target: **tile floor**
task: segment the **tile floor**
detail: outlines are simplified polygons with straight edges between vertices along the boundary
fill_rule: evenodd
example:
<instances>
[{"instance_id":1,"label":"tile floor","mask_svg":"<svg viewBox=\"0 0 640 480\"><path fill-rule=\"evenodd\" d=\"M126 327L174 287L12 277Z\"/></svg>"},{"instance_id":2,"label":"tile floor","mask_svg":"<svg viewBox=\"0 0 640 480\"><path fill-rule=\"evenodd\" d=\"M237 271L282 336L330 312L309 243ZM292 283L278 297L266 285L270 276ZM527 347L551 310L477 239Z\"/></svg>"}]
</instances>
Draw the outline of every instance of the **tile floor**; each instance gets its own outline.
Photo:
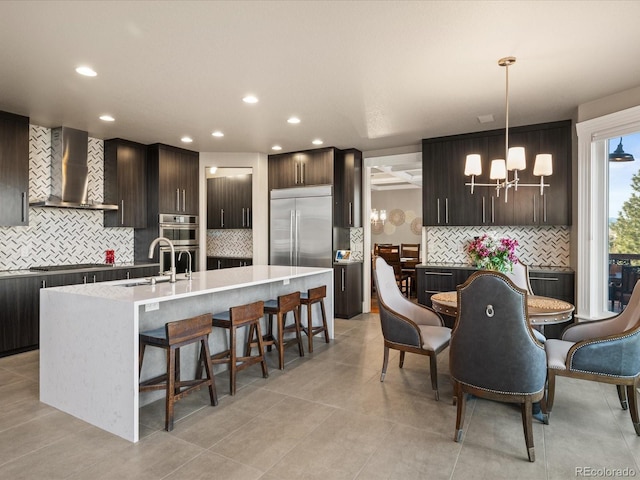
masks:
<instances>
[{"instance_id":1,"label":"tile floor","mask_svg":"<svg viewBox=\"0 0 640 480\"><path fill-rule=\"evenodd\" d=\"M296 479L499 479L564 479L580 477L579 469L615 469L627 469L627 476L640 475L640 438L635 435L628 412L620 410L615 387L558 378L556 402L549 426L533 421L537 462L528 463L518 407L477 399L469 401L463 442L453 442L456 410L451 401L447 351L439 357L440 402L434 401L426 358L408 354L402 371L397 367L398 353L393 354L384 384L379 381L383 347L377 314L365 314L350 320L336 320L336 338L328 346L318 337L312 354L300 359L294 349L288 350L285 371L277 371L274 352L269 356L270 378L262 379L259 366L240 372L238 393L230 398L226 373L215 375L221 403L216 407L208 406L206 390L196 393L176 404L177 425L171 433L163 432L164 413L162 400L141 410L141 441L135 445L38 402L38 351L0 359L0 478L5 479Z\"/></svg>"}]
</instances>

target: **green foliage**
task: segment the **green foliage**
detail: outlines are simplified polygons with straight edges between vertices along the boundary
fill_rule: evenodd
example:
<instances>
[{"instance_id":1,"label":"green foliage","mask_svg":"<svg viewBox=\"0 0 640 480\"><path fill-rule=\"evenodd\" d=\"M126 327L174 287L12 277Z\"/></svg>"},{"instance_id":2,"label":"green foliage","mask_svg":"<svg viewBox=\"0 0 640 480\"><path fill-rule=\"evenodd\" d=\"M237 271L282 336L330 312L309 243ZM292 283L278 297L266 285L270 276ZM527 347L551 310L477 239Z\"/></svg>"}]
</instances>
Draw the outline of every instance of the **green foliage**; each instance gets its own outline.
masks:
<instances>
[{"instance_id":1,"label":"green foliage","mask_svg":"<svg viewBox=\"0 0 640 480\"><path fill-rule=\"evenodd\" d=\"M632 178L632 187L634 191L629 199L625 201L619 214L617 221L610 225L610 234L609 238L610 248L610 253L640 253L640 172L637 172Z\"/></svg>"}]
</instances>

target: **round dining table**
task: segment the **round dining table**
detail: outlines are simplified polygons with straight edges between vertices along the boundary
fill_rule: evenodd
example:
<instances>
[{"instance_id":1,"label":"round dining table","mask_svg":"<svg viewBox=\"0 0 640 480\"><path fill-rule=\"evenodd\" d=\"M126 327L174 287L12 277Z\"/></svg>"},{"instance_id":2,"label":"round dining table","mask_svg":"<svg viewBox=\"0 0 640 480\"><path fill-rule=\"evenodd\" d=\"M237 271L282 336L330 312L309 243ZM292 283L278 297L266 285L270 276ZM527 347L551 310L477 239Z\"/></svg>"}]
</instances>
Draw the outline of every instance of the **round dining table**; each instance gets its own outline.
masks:
<instances>
[{"instance_id":1,"label":"round dining table","mask_svg":"<svg viewBox=\"0 0 640 480\"><path fill-rule=\"evenodd\" d=\"M575 307L571 304L567 302L553 298L528 294L527 298L528 314L531 325L536 326L542 326L563 323L572 320ZM431 296L432 306L435 311L443 315L456 317L458 308L457 303L457 291L451 291L449 292L441 292Z\"/></svg>"}]
</instances>

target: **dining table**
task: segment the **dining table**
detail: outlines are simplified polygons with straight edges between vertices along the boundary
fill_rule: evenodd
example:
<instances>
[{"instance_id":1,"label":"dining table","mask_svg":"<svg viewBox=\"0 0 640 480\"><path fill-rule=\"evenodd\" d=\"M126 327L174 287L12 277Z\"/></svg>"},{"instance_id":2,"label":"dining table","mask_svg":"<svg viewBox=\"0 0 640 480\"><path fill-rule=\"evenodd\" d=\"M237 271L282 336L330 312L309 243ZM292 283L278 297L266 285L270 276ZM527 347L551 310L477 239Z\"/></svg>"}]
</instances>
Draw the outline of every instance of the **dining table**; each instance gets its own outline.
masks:
<instances>
[{"instance_id":1,"label":"dining table","mask_svg":"<svg viewBox=\"0 0 640 480\"><path fill-rule=\"evenodd\" d=\"M550 325L562 323L572 320L575 307L571 304L562 300L549 297L534 295L527 295L527 307L530 324L533 326L543 327L546 325ZM431 296L432 308L437 312L441 314L453 317L457 316L458 309L457 300L457 291L450 291L437 293Z\"/></svg>"}]
</instances>

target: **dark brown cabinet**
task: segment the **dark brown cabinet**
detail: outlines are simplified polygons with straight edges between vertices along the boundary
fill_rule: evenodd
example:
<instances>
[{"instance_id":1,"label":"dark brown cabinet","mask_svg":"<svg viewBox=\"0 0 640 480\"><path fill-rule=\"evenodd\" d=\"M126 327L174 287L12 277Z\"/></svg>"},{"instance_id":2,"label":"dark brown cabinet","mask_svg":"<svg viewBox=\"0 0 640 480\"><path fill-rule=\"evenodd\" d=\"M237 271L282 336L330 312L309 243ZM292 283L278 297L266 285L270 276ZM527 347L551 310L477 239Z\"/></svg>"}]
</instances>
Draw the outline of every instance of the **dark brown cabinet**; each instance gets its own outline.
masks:
<instances>
[{"instance_id":1,"label":"dark brown cabinet","mask_svg":"<svg viewBox=\"0 0 640 480\"><path fill-rule=\"evenodd\" d=\"M361 210L362 158L362 152L354 149L343 150L339 158L334 159L334 225L338 227L344 227L346 228L362 226Z\"/></svg>"},{"instance_id":2,"label":"dark brown cabinet","mask_svg":"<svg viewBox=\"0 0 640 480\"><path fill-rule=\"evenodd\" d=\"M526 160L526 169L518 173L520 186L517 191L512 186L506 193L503 188L498 192L493 186L475 187L473 196L470 191L471 177L464 176L464 166L466 155L470 153L479 153L482 159L482 174L475 177L475 183L493 184L489 177L491 159L505 158L505 130L497 130L423 140L423 219L425 225L438 226L515 225L571 225L571 120L543 124L512 128L509 132L509 146L525 146ZM553 174L543 180L552 186L544 189L543 195L537 187L523 185L539 185L541 179L532 173L537 153L550 153L553 157ZM510 179L514 178L514 172L509 172Z\"/></svg>"},{"instance_id":3,"label":"dark brown cabinet","mask_svg":"<svg viewBox=\"0 0 640 480\"><path fill-rule=\"evenodd\" d=\"M105 202L118 205L119 211L104 211L104 227L125 227L144 228L147 224L146 155L147 146L121 139L106 140L104 146L104 194Z\"/></svg>"},{"instance_id":4,"label":"dark brown cabinet","mask_svg":"<svg viewBox=\"0 0 640 480\"><path fill-rule=\"evenodd\" d=\"M182 214L198 215L198 185L199 153L162 144L155 144L148 147L148 169L154 173L148 176L152 183L147 185L155 201L151 202L150 209L157 203L157 213Z\"/></svg>"},{"instance_id":5,"label":"dark brown cabinet","mask_svg":"<svg viewBox=\"0 0 640 480\"><path fill-rule=\"evenodd\" d=\"M25 277L0 279L0 308L2 312L0 319L0 356L6 355L37 348L39 341L39 293L40 283L38 277Z\"/></svg>"},{"instance_id":6,"label":"dark brown cabinet","mask_svg":"<svg viewBox=\"0 0 640 480\"><path fill-rule=\"evenodd\" d=\"M5 112L0 112L0 206L0 226L28 226L29 178L29 118Z\"/></svg>"},{"instance_id":7,"label":"dark brown cabinet","mask_svg":"<svg viewBox=\"0 0 640 480\"><path fill-rule=\"evenodd\" d=\"M111 267L101 270L77 271L44 275L32 274L0 279L0 309L3 313L0 319L0 356L5 356L37 348L39 343L39 311L40 289L59 286L153 276L158 274L159 270L158 264L147 266Z\"/></svg>"},{"instance_id":8,"label":"dark brown cabinet","mask_svg":"<svg viewBox=\"0 0 640 480\"><path fill-rule=\"evenodd\" d=\"M243 176L220 177L207 179L207 229L233 229L252 228L252 175L241 175Z\"/></svg>"},{"instance_id":9,"label":"dark brown cabinet","mask_svg":"<svg viewBox=\"0 0 640 480\"><path fill-rule=\"evenodd\" d=\"M299 152L269 155L269 171L268 176L269 182L269 190L276 189L315 185L333 184L334 156L337 150L331 147L326 148Z\"/></svg>"},{"instance_id":10,"label":"dark brown cabinet","mask_svg":"<svg viewBox=\"0 0 640 480\"><path fill-rule=\"evenodd\" d=\"M340 318L351 318L362 313L362 263L358 262L347 264L334 264L334 316Z\"/></svg>"},{"instance_id":11,"label":"dark brown cabinet","mask_svg":"<svg viewBox=\"0 0 640 480\"><path fill-rule=\"evenodd\" d=\"M231 268L245 266L252 266L252 258L247 258L217 257L207 257L207 270L211 270Z\"/></svg>"}]
</instances>

